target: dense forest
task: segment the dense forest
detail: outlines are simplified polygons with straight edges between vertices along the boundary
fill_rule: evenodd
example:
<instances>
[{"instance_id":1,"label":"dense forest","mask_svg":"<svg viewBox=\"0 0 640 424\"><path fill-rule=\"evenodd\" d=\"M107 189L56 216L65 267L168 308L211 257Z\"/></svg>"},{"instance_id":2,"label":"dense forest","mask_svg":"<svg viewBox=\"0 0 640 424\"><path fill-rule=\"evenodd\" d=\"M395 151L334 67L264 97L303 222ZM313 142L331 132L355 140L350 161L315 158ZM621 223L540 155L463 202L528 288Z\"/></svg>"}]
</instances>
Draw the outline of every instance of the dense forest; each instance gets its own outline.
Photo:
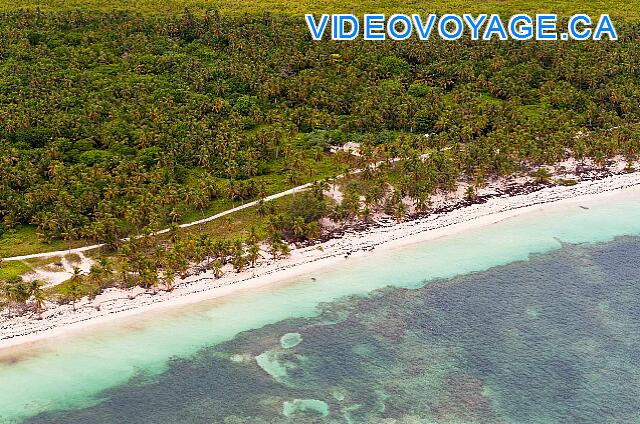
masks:
<instances>
[{"instance_id":1,"label":"dense forest","mask_svg":"<svg viewBox=\"0 0 640 424\"><path fill-rule=\"evenodd\" d=\"M622 40L615 42L420 41L390 42L312 42L302 19L273 15L228 17L213 13L202 16L154 17L124 12L101 13L20 11L2 15L0 25L0 239L25 227L36 228L38 238L51 241L84 239L105 242L113 249L112 259L99 260L88 277L77 275L60 287L60 294L70 301L112 285L155 287L162 283L169 291L175 279L192 271L192 263L219 274L226 263L237 271L256 264L263 240L274 258L288 254L288 242L302 242L320 235L319 218L329 217L336 221L371 218L371 207L379 207L400 220L407 211L403 199L410 198L417 210L428 211L431 193L453 189L461 178L479 186L488 178L521 172L571 156L603 162L616 154L635 160L640 148L640 26L631 24L617 28ZM255 200L307 181L318 181L311 190L280 202L260 202L250 217L211 234L206 231L178 234L176 224L221 211L246 200ZM39 283L24 283L13 277L1 287L10 305L45 298ZM345 185L343 199L337 204L323 195L330 177L359 168L358 180ZM361 156L353 156L334 149L347 143L358 143ZM172 227L160 242L150 236L154 230ZM124 244L118 241L129 234L139 236Z\"/></svg>"},{"instance_id":2,"label":"dense forest","mask_svg":"<svg viewBox=\"0 0 640 424\"><path fill-rule=\"evenodd\" d=\"M121 12L100 14L77 12L43 13L35 11L4 14L0 24L0 67L0 217L4 232L20 224L34 224L43 238L89 238L107 242L148 227L158 228L218 205L254 199L326 172L337 159L328 153L329 146L351 141L364 143L371 156L405 157L414 153L434 152L421 166L422 192L428 192L465 174L481 179L490 175L511 173L526 163L556 162L570 149L576 155L601 159L619 153L631 156L637 154L640 111L638 26L623 27L620 42L445 42L440 40L375 43L312 42L304 25L294 18L269 16L228 18L213 14L198 18L188 13L176 18L155 18Z\"/></svg>"},{"instance_id":3,"label":"dense forest","mask_svg":"<svg viewBox=\"0 0 640 424\"><path fill-rule=\"evenodd\" d=\"M98 11L131 10L149 15L180 15L186 7L198 15L217 10L227 15L261 14L267 12L275 12L286 15L302 17L307 13L352 13L360 15L367 13L382 13L389 15L396 13L480 13L509 15L516 13L555 13L561 16L569 16L578 12L596 16L605 13L609 14L618 21L627 20L637 20L640 16L640 9L631 7L629 2L618 0L485 0L413 0L409 2L402 0L354 0L347 3L343 0L325 0L321 2L313 0L184 0L116 0L109 1L99 0L48 0L44 2L40 0L0 0L0 12L39 8L47 12L56 11L80 10L92 12Z\"/></svg>"}]
</instances>

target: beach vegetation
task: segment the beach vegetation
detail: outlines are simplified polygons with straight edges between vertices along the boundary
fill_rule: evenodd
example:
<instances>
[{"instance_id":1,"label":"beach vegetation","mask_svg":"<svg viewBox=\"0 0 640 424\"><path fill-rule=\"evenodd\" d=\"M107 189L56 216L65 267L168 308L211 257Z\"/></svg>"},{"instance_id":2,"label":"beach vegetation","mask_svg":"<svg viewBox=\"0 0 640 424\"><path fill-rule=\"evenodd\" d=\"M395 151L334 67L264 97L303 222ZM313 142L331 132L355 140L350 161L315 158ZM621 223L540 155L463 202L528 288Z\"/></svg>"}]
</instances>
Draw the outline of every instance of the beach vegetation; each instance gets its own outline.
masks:
<instances>
[{"instance_id":1,"label":"beach vegetation","mask_svg":"<svg viewBox=\"0 0 640 424\"><path fill-rule=\"evenodd\" d=\"M537 183L544 184L548 184L551 180L552 176L549 170L545 168L540 168L531 173L531 176L534 177L534 178Z\"/></svg>"},{"instance_id":2,"label":"beach vegetation","mask_svg":"<svg viewBox=\"0 0 640 424\"><path fill-rule=\"evenodd\" d=\"M88 286L82 284L82 272L78 267L74 267L72 277L66 282L57 287L59 293L63 296L63 300L71 303L74 313L76 310L76 302L89 293L88 290Z\"/></svg>"},{"instance_id":3,"label":"beach vegetation","mask_svg":"<svg viewBox=\"0 0 640 424\"><path fill-rule=\"evenodd\" d=\"M24 274L32 270L32 268L23 261L0 261L0 280L4 281L11 280Z\"/></svg>"},{"instance_id":4,"label":"beach vegetation","mask_svg":"<svg viewBox=\"0 0 640 424\"><path fill-rule=\"evenodd\" d=\"M42 288L43 283L37 280L29 282L24 281L21 277L14 276L4 280L0 280L0 303L3 303L7 309L9 318L16 313L21 313L25 312L28 302L31 301L39 318L45 306L46 294Z\"/></svg>"},{"instance_id":5,"label":"beach vegetation","mask_svg":"<svg viewBox=\"0 0 640 424\"><path fill-rule=\"evenodd\" d=\"M85 2L72 13L53 1L43 8L4 12L0 26L0 256L14 256L48 250L68 250L84 244L105 243L87 276L75 269L71 280L43 291L54 300L75 304L84 295L94 296L106 287L142 287L155 293L161 288L171 292L176 280L210 270L218 279L226 272L257 266L263 245L273 260L288 256L291 245L303 246L329 233L321 223L332 220L339 225L373 221L382 213L403 221L415 213L430 213L432 199L466 185L466 200L476 202L478 189L493 179L525 175L538 185L571 183L554 177L546 167L570 158L602 167L618 155L632 165L640 151L640 57L636 46L640 28L634 21L619 25L619 42L556 43L501 41L447 43L441 40L369 43L358 39L349 43L313 42L299 18L282 15L234 15L232 6L211 1L211 7L168 14L141 14L128 11L105 11L103 3ZM39 292L16 279L31 269L26 262L10 261L0 267L4 302L16 312ZM185 229L179 226L257 200L256 206ZM269 202L266 197L308 182L315 182L309 189ZM486 7L476 1L468 12ZM158 2L147 0L142 9ZM80 258L66 257L76 265Z\"/></svg>"}]
</instances>

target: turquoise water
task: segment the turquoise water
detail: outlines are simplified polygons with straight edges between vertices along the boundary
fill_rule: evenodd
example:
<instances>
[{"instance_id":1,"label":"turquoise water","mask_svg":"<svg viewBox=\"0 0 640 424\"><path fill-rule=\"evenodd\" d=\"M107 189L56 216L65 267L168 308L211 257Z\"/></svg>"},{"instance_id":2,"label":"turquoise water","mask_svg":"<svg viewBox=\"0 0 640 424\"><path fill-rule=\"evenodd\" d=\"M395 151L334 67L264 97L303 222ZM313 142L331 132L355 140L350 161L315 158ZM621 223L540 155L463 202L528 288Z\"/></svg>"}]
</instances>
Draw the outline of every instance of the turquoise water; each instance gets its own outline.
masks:
<instances>
[{"instance_id":1,"label":"turquoise water","mask_svg":"<svg viewBox=\"0 0 640 424\"><path fill-rule=\"evenodd\" d=\"M623 237L607 243L572 245L519 262L432 283L418 289L382 288L367 296L353 296L323 305L320 316L308 318L292 318L242 333L230 341L204 348L189 358L173 360L164 374L141 377L104 393L105 400L94 406L69 411L46 413L32 419L29 423L299 423L578 423L582 424L637 423L640 418L640 370L636 364L640 351L640 237ZM298 334L296 346L280 344L286 334Z\"/></svg>"},{"instance_id":2,"label":"turquoise water","mask_svg":"<svg viewBox=\"0 0 640 424\"><path fill-rule=\"evenodd\" d=\"M467 356L472 342L481 345L481 339L465 340L463 313L437 317L446 330L442 340L425 350L425 335L414 329L398 310L417 318L428 313L428 289L441 290L442 300L462 286L468 291L456 294L453 299L474 299L474 287L483 288L477 281L458 281L478 274L423 286L429 281L447 279L504 265L523 266L532 254L573 255L583 247L566 246L562 243L591 243L611 241L615 236L640 234L640 199L612 197L604 201L584 203L590 209L582 209L576 205L555 207L513 218L491 226L397 250L376 253L309 276L297 282L173 311L149 314L78 335L22 349L15 349L0 362L0 415L6 423L36 416L33 422L128 422L122 414L136 409L125 401L139 392L147 405L165 413L150 417L147 422L183 422L179 417L190 417L185 422L224 422L213 416L221 413L228 422L279 422L275 419L307 419L323 422L367 421L376 414L391 414L398 411L420 411L439 422L476 422L452 410L454 404L470 402L463 394L473 392L472 405L483 405L472 419L481 422L500 416L506 422L518 422L518 416L504 399L499 373L482 374ZM423 355L414 369L426 399L406 395L405 406L398 406L396 392L383 385L362 389L371 374L339 367L340 375L351 384L336 384L335 378L323 383L319 376L330 376L335 367L321 363L313 352L301 353L310 344L325 357L353 365L354 358L371 358L383 365L416 361L405 354ZM408 344L379 358L383 346L370 345L371 326L364 323L384 322L386 341L393 340L396 333L406 334ZM477 306L477 311L490 311L490 305L498 301L507 311L510 304L525 305L523 316L534 321L545 314L526 297L501 302L500 290L495 296L477 296L486 302ZM600 354L599 338L576 341L584 352ZM576 267L569 280L598 276L596 269ZM497 282L510 270L494 268L487 284ZM305 323L327 333L311 339L303 329ZM240 409L231 411L220 407L215 398ZM625 322L610 321L612 328L623 331ZM374 290L389 286L414 290L381 291ZM367 307L354 314L353 306L366 301ZM505 336L519 343L518 333L507 332ZM420 329L427 325L419 320L411 324ZM499 380L493 384L485 384L490 375ZM600 298L599 308L612 307ZM384 297L411 294L401 296L403 302ZM528 285L512 285L527 292ZM363 342L341 345L342 340ZM501 331L495 322L492 331ZM445 396L438 404L436 396ZM474 318L481 321L482 312Z\"/></svg>"}]
</instances>

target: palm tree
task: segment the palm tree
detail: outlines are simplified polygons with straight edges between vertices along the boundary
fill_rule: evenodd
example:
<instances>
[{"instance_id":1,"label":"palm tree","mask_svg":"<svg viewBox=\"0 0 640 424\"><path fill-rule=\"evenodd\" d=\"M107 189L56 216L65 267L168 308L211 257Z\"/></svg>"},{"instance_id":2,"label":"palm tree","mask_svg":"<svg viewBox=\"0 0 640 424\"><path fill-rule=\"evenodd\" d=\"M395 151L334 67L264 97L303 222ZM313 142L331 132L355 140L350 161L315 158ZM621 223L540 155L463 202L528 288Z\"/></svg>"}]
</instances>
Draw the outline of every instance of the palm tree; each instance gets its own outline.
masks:
<instances>
[{"instance_id":1,"label":"palm tree","mask_svg":"<svg viewBox=\"0 0 640 424\"><path fill-rule=\"evenodd\" d=\"M550 172L545 168L539 168L539 169L532 173L531 175L534 177L536 182L542 184L548 184L551 179L552 176Z\"/></svg>"},{"instance_id":2,"label":"palm tree","mask_svg":"<svg viewBox=\"0 0 640 424\"><path fill-rule=\"evenodd\" d=\"M267 214L267 212L264 198L260 198L256 206L256 211L259 217L262 218Z\"/></svg>"},{"instance_id":3,"label":"palm tree","mask_svg":"<svg viewBox=\"0 0 640 424\"><path fill-rule=\"evenodd\" d=\"M42 312L44 311L46 303L46 292L42 289L43 283L37 280L35 280L30 283L30 291L31 295L34 299L34 304L36 311L38 315L38 319L42 319Z\"/></svg>"},{"instance_id":4,"label":"palm tree","mask_svg":"<svg viewBox=\"0 0 640 424\"><path fill-rule=\"evenodd\" d=\"M372 212L370 208L369 207L365 207L361 212L361 217L362 219L365 223L369 223L372 217Z\"/></svg>"},{"instance_id":5,"label":"palm tree","mask_svg":"<svg viewBox=\"0 0 640 424\"><path fill-rule=\"evenodd\" d=\"M320 226L317 221L312 221L307 225L306 234L306 238L309 239L313 239L317 238L320 234L321 230L320 231Z\"/></svg>"},{"instance_id":6,"label":"palm tree","mask_svg":"<svg viewBox=\"0 0 640 424\"><path fill-rule=\"evenodd\" d=\"M201 189L201 187L197 187L187 191L186 196L186 202L192 206L198 209L201 213L202 219L206 218L204 210L209 204L209 198L206 192ZM199 228L202 229L202 223Z\"/></svg>"},{"instance_id":7,"label":"palm tree","mask_svg":"<svg viewBox=\"0 0 640 424\"><path fill-rule=\"evenodd\" d=\"M216 279L220 278L222 275L222 265L220 260L219 259L215 259L211 264L211 268Z\"/></svg>"},{"instance_id":8,"label":"palm tree","mask_svg":"<svg viewBox=\"0 0 640 424\"><path fill-rule=\"evenodd\" d=\"M63 295L70 299L72 303L73 311L76 312L76 302L82 297L84 292L83 287L80 282L82 275L82 271L77 267L73 267L73 274L68 284L62 286L62 291Z\"/></svg>"},{"instance_id":9,"label":"palm tree","mask_svg":"<svg viewBox=\"0 0 640 424\"><path fill-rule=\"evenodd\" d=\"M256 241L252 242L248 249L248 258L251 264L251 267L255 267L256 262L260 255L260 249L257 243Z\"/></svg>"},{"instance_id":10,"label":"palm tree","mask_svg":"<svg viewBox=\"0 0 640 424\"><path fill-rule=\"evenodd\" d=\"M4 283L1 287L4 299L6 300L10 318L12 315L12 306L18 307L19 306L24 306L31 296L30 287L28 284L23 282L21 277L13 277Z\"/></svg>"},{"instance_id":11,"label":"palm tree","mask_svg":"<svg viewBox=\"0 0 640 424\"><path fill-rule=\"evenodd\" d=\"M109 282L114 272L113 267L109 259L102 257L97 260L99 267L100 265L102 281L104 284L105 280Z\"/></svg>"},{"instance_id":12,"label":"palm tree","mask_svg":"<svg viewBox=\"0 0 640 424\"><path fill-rule=\"evenodd\" d=\"M124 258L120 260L120 274L122 281L122 285L125 287L129 287L130 277L130 261L128 258Z\"/></svg>"},{"instance_id":13,"label":"palm tree","mask_svg":"<svg viewBox=\"0 0 640 424\"><path fill-rule=\"evenodd\" d=\"M76 303L83 295L83 288L79 282L75 281L72 281L66 285L61 288L63 295L67 297L72 303L73 311L76 312Z\"/></svg>"},{"instance_id":14,"label":"palm tree","mask_svg":"<svg viewBox=\"0 0 640 424\"><path fill-rule=\"evenodd\" d=\"M157 268L148 261L144 261L141 265L138 273L141 280L141 284L146 288L153 288L153 294L157 294L157 287L159 283L158 271Z\"/></svg>"},{"instance_id":15,"label":"palm tree","mask_svg":"<svg viewBox=\"0 0 640 424\"><path fill-rule=\"evenodd\" d=\"M93 264L90 268L89 274L88 276L91 281L95 283L99 286L102 287L103 282L102 281L102 269L99 265L95 264Z\"/></svg>"},{"instance_id":16,"label":"palm tree","mask_svg":"<svg viewBox=\"0 0 640 424\"><path fill-rule=\"evenodd\" d=\"M420 212L424 212L428 210L429 206L429 197L426 191L420 191L415 198L415 206L416 210Z\"/></svg>"},{"instance_id":17,"label":"palm tree","mask_svg":"<svg viewBox=\"0 0 640 424\"><path fill-rule=\"evenodd\" d=\"M395 216L395 217L397 221L402 221L407 211L407 207L404 202L401 199L400 202L396 205Z\"/></svg>"},{"instance_id":18,"label":"palm tree","mask_svg":"<svg viewBox=\"0 0 640 424\"><path fill-rule=\"evenodd\" d=\"M6 303L9 314L9 318L13 317L12 316L12 307L15 301L15 287L7 282L3 282L0 287L2 294L3 299Z\"/></svg>"},{"instance_id":19,"label":"palm tree","mask_svg":"<svg viewBox=\"0 0 640 424\"><path fill-rule=\"evenodd\" d=\"M473 186L471 185L469 186L468 186L465 192L465 198L469 201L475 201L477 196L476 192Z\"/></svg>"},{"instance_id":20,"label":"palm tree","mask_svg":"<svg viewBox=\"0 0 640 424\"><path fill-rule=\"evenodd\" d=\"M210 268L211 258L214 254L214 241L208 234L204 234L201 236L200 243L202 247L205 256L206 264L206 268Z\"/></svg>"},{"instance_id":21,"label":"palm tree","mask_svg":"<svg viewBox=\"0 0 640 424\"><path fill-rule=\"evenodd\" d=\"M296 238L300 238L304 236L305 234L305 222L303 217L299 216L298 216L294 218L292 226L292 230Z\"/></svg>"},{"instance_id":22,"label":"palm tree","mask_svg":"<svg viewBox=\"0 0 640 424\"><path fill-rule=\"evenodd\" d=\"M163 282L165 286L165 291L169 292L173 290L175 281L176 275L175 271L171 268L169 268L165 271L164 275Z\"/></svg>"},{"instance_id":23,"label":"palm tree","mask_svg":"<svg viewBox=\"0 0 640 424\"><path fill-rule=\"evenodd\" d=\"M175 224L176 224L180 221L182 214L175 208L173 208L169 213L169 217L171 218L171 222Z\"/></svg>"},{"instance_id":24,"label":"palm tree","mask_svg":"<svg viewBox=\"0 0 640 424\"><path fill-rule=\"evenodd\" d=\"M259 238L258 237L257 231L255 226L252 225L250 228L248 237L247 238L248 243L255 243L257 242Z\"/></svg>"},{"instance_id":25,"label":"palm tree","mask_svg":"<svg viewBox=\"0 0 640 424\"><path fill-rule=\"evenodd\" d=\"M284 243L281 242L279 248L280 253L281 257L288 257L290 254L290 249L288 244Z\"/></svg>"},{"instance_id":26,"label":"palm tree","mask_svg":"<svg viewBox=\"0 0 640 424\"><path fill-rule=\"evenodd\" d=\"M238 274L243 269L246 262L246 258L244 257L244 253L242 247L242 246L234 248L234 251L232 259L232 263Z\"/></svg>"},{"instance_id":27,"label":"palm tree","mask_svg":"<svg viewBox=\"0 0 640 424\"><path fill-rule=\"evenodd\" d=\"M272 255L273 259L277 259L278 255L280 251L280 246L282 243L278 240L272 240L269 244L269 249Z\"/></svg>"}]
</instances>

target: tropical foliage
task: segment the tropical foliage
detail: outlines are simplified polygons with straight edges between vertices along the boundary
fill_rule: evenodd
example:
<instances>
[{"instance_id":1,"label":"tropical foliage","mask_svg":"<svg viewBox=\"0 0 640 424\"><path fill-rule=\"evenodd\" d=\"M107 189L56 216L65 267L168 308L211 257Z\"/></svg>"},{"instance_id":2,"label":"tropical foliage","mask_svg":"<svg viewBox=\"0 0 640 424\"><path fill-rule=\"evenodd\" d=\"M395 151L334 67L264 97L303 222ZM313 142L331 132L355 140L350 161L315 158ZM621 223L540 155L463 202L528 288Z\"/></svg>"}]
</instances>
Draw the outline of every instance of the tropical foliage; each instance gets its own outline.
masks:
<instances>
[{"instance_id":1,"label":"tropical foliage","mask_svg":"<svg viewBox=\"0 0 640 424\"><path fill-rule=\"evenodd\" d=\"M637 26L625 26L621 42L561 43L407 41L380 43L358 42L348 43L312 42L305 27L292 18L262 17L223 18L216 14L199 18L188 13L178 18L151 18L125 13L21 12L4 15L0 27L1 74L0 181L0 218L5 231L19 224L35 224L42 236L51 239L89 238L109 242L147 228L159 228L219 207L261 197L279 188L317 177L318 164L327 158L329 145L353 141L365 144L370 157L409 157L414 153L433 153L424 163L407 162L408 174L423 182L407 191L428 192L440 186L448 187L462 173L481 180L492 174L509 174L527 163L557 162L570 149L578 157L590 156L600 161L614 154L637 154L639 106Z\"/></svg>"},{"instance_id":2,"label":"tropical foliage","mask_svg":"<svg viewBox=\"0 0 640 424\"><path fill-rule=\"evenodd\" d=\"M288 255L289 243L302 243L321 235L320 219L371 221L373 212L381 210L402 220L407 213L407 197L419 211L429 211L431 194L454 189L462 178L473 183L465 195L474 200L476 188L489 178L529 170L571 156L603 163L615 154L637 159L640 142L640 53L637 42L640 26L631 23L619 28L620 42L445 42L440 40L395 42L313 42L300 19L273 15L230 17L214 13L196 16L187 11L180 17L153 17L125 12L106 13L19 11L2 15L0 28L0 234L33 225L42 239L72 243L79 238L109 243L112 257L83 276L78 272L53 295L75 306L78 299L113 285L172 290L178 277L209 269L219 277L230 267L237 271L256 265L264 245L272 258ZM261 201L240 231L214 235L204 229L191 233L179 232L176 225L308 181L323 181L279 203ZM35 291L12 280L3 285L4 300L14 308L37 300ZM345 172L337 204L327 198L328 178ZM332 148L350 142L359 145L358 157ZM172 227L167 237L153 237L154 230ZM534 175L540 183L549 180L542 170Z\"/></svg>"},{"instance_id":3,"label":"tropical foliage","mask_svg":"<svg viewBox=\"0 0 640 424\"><path fill-rule=\"evenodd\" d=\"M37 7L47 11L71 10L78 9L86 11L107 10L130 10L153 15L180 14L187 7L198 14L219 10L225 14L242 15L249 13L279 13L299 16L308 13L385 13L389 15L396 13L498 13L506 15L517 13L542 13L553 12L560 15L569 16L575 13L588 13L592 16L608 13L621 19L637 19L640 15L638 8L630 7L631 3L615 0L527 0L416 0L409 2L397 0L374 1L370 0L357 0L346 2L342 0L327 0L320 2L312 0L236 0L232 1L222 0L143 0L139 1L117 0L106 2L102 0L49 0L45 2L37 0L0 0L0 9L5 11Z\"/></svg>"}]
</instances>

